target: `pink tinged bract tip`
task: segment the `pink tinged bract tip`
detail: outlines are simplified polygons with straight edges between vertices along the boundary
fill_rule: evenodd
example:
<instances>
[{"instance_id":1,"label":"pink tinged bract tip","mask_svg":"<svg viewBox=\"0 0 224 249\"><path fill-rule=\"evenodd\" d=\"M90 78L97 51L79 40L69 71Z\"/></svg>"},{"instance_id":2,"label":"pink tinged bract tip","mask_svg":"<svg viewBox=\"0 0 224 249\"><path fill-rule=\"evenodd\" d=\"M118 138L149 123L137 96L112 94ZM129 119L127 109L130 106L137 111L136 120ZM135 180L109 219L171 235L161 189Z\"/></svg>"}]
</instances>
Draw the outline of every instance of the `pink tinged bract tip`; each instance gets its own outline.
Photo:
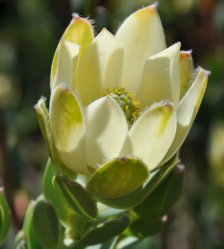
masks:
<instances>
[{"instance_id":1,"label":"pink tinged bract tip","mask_svg":"<svg viewBox=\"0 0 224 249\"><path fill-rule=\"evenodd\" d=\"M192 50L189 50L185 51L181 51L180 54L182 58L187 58L191 56L192 54Z\"/></svg>"},{"instance_id":2,"label":"pink tinged bract tip","mask_svg":"<svg viewBox=\"0 0 224 249\"><path fill-rule=\"evenodd\" d=\"M157 9L157 8L159 4L157 1L152 4L147 7L153 9Z\"/></svg>"},{"instance_id":3,"label":"pink tinged bract tip","mask_svg":"<svg viewBox=\"0 0 224 249\"><path fill-rule=\"evenodd\" d=\"M72 18L75 20L79 19L80 17L78 13L72 13Z\"/></svg>"}]
</instances>

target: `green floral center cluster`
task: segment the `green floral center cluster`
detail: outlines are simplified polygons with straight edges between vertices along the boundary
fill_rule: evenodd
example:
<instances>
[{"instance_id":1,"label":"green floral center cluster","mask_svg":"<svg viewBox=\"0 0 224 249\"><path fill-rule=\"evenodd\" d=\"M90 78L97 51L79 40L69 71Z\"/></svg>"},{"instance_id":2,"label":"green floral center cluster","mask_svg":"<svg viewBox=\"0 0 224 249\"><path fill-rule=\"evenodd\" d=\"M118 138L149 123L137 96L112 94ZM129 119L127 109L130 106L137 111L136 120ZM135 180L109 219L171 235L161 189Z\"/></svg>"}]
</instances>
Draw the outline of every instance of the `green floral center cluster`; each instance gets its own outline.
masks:
<instances>
[{"instance_id":1,"label":"green floral center cluster","mask_svg":"<svg viewBox=\"0 0 224 249\"><path fill-rule=\"evenodd\" d=\"M140 101L136 98L134 94L128 91L124 88L120 87L117 87L112 90L107 89L104 94L105 95L110 95L119 105L122 109L124 113L128 123L129 127L129 129L140 115Z\"/></svg>"}]
</instances>

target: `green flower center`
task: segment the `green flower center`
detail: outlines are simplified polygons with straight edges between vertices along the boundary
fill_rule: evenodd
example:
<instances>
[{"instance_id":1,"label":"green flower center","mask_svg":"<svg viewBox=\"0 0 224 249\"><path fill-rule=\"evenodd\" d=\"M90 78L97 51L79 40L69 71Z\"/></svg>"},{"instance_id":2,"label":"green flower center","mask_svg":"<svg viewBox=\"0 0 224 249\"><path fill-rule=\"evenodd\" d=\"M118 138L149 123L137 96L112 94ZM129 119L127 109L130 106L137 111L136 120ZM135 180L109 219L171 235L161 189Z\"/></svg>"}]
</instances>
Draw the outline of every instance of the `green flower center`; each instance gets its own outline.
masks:
<instances>
[{"instance_id":1,"label":"green flower center","mask_svg":"<svg viewBox=\"0 0 224 249\"><path fill-rule=\"evenodd\" d=\"M110 95L119 105L122 109L124 113L128 123L129 127L129 129L140 115L141 114L140 109L140 102L135 96L135 95L128 91L124 88L120 87L117 87L112 90L107 89L104 93L105 97L106 95Z\"/></svg>"}]
</instances>

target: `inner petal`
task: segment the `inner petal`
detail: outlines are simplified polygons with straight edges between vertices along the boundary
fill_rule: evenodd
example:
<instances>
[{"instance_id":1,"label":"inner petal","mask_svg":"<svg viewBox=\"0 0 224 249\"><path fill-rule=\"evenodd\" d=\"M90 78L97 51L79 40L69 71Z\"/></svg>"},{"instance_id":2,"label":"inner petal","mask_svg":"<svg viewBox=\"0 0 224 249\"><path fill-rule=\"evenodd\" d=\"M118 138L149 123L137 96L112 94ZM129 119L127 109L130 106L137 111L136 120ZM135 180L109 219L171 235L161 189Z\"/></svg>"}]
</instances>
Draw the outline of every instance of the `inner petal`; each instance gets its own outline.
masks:
<instances>
[{"instance_id":1,"label":"inner petal","mask_svg":"<svg viewBox=\"0 0 224 249\"><path fill-rule=\"evenodd\" d=\"M105 29L103 29L83 54L80 59L77 72L77 88L81 98L82 102L86 105L101 97L101 93L107 88L116 86L117 82L120 82L121 73L122 69L123 57L123 49L117 40L110 32Z\"/></svg>"},{"instance_id":2,"label":"inner petal","mask_svg":"<svg viewBox=\"0 0 224 249\"><path fill-rule=\"evenodd\" d=\"M163 29L160 18L157 12L156 3L145 8L140 9L129 16L122 24L118 30L116 34L116 38L123 44L124 48L124 68L122 78L123 86L130 91L135 92L138 85L141 79L143 68L145 61L148 57L153 55L165 49L166 47Z\"/></svg>"},{"instance_id":3,"label":"inner petal","mask_svg":"<svg viewBox=\"0 0 224 249\"><path fill-rule=\"evenodd\" d=\"M111 90L107 89L104 94L105 95L110 95L119 105L123 111L125 115L127 121L130 128L139 116L140 116L141 112L140 110L141 106L140 101L136 98L134 94L128 91L124 88L120 87L116 87Z\"/></svg>"},{"instance_id":4,"label":"inner petal","mask_svg":"<svg viewBox=\"0 0 224 249\"><path fill-rule=\"evenodd\" d=\"M126 120L124 115L121 109L115 100L109 96L105 96L97 100L90 104L87 108L87 124L86 143L87 159L87 163L91 168L96 169L100 165L113 158L118 156L120 150L122 146L124 140L128 132L128 128Z\"/></svg>"},{"instance_id":5,"label":"inner petal","mask_svg":"<svg viewBox=\"0 0 224 249\"><path fill-rule=\"evenodd\" d=\"M179 68L180 68L179 62L180 52L180 43L177 43L157 54L148 58L146 61L140 85L136 93L136 95L141 101L144 106L148 106L156 102L163 100L169 100L175 104L179 101L180 93L180 72Z\"/></svg>"}]
</instances>

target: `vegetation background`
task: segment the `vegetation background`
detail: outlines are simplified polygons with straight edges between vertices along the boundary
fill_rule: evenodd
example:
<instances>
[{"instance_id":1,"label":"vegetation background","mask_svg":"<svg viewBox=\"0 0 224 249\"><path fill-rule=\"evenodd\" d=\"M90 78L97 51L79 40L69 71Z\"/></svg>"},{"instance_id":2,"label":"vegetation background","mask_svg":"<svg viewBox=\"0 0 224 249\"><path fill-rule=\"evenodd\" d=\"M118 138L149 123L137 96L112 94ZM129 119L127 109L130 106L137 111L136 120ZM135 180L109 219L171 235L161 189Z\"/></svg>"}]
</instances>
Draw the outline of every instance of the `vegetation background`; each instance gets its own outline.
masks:
<instances>
[{"instance_id":1,"label":"vegetation background","mask_svg":"<svg viewBox=\"0 0 224 249\"><path fill-rule=\"evenodd\" d=\"M33 107L41 95L50 96L49 84L50 66L56 46L65 28L69 23L73 11L95 20L96 34L104 26L114 33L122 21L133 11L145 5L149 5L153 1L147 0L0 0L0 186L4 183L7 195L11 205L14 222L10 235L4 249L14 248L12 238L17 230L21 227L25 211L29 200L36 197L41 191L41 179L47 158L47 151L39 130ZM169 215L169 221L161 235L150 238L154 249L224 249L224 243L224 14L224 0L160 0L158 10L160 14L164 28L168 46L177 41L181 41L183 50L193 49L193 55L195 66L200 65L212 72L205 97L193 128L181 151L181 158L186 167L186 173L184 193Z\"/></svg>"}]
</instances>

